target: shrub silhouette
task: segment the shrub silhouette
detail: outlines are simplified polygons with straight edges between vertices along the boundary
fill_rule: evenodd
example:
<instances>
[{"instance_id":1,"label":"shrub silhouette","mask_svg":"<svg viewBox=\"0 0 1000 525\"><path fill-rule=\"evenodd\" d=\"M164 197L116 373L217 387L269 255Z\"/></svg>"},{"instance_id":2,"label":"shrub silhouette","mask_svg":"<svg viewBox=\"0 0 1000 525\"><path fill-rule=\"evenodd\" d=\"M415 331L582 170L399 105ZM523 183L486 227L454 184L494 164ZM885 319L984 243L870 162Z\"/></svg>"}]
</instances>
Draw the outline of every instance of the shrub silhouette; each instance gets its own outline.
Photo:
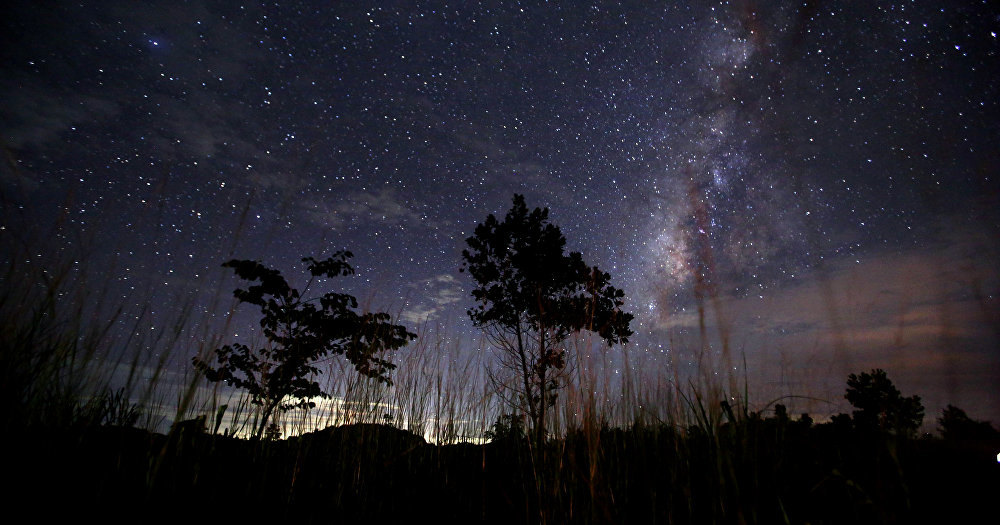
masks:
<instances>
[{"instance_id":1,"label":"shrub silhouette","mask_svg":"<svg viewBox=\"0 0 1000 525\"><path fill-rule=\"evenodd\" d=\"M238 277L256 284L244 289L235 289L234 296L241 302L259 306L262 316L260 322L267 344L256 349L237 343L216 349L213 354L217 367L201 357L193 357L194 367L210 381L224 381L249 392L253 403L262 407L262 414L254 434L258 438L262 435L274 411L316 406L309 398L329 398L312 377L322 372L314 363L327 355L345 355L360 374L390 384L388 374L396 365L378 356L384 352L400 348L417 337L402 326L391 323L388 313L356 313L357 301L352 295L330 292L316 298L302 298L316 278L351 275L354 269L346 262L353 255L348 251L340 251L322 262L309 257L303 259L312 277L302 293L290 286L278 271L251 260L232 260L222 265L233 269Z\"/></svg>"}]
</instances>

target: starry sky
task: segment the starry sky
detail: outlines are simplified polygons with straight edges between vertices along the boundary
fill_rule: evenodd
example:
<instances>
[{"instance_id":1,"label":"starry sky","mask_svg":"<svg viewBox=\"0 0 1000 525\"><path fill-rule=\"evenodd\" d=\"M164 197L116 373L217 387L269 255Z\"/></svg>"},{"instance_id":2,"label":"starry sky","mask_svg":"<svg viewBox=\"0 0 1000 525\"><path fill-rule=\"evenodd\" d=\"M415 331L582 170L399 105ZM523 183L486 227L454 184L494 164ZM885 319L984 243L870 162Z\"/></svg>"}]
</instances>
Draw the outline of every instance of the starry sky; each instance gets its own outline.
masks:
<instances>
[{"instance_id":1,"label":"starry sky","mask_svg":"<svg viewBox=\"0 0 1000 525\"><path fill-rule=\"evenodd\" d=\"M0 21L0 177L5 265L29 261L36 268L66 260L99 291L102 304L124 307L121 326L133 329L135 316L161 330L180 314L205 333L253 331L253 316L227 321L227 295L237 281L219 265L230 258L258 259L297 280L302 256L322 258L344 248L352 250L356 275L337 283L370 308L391 311L408 327L431 327L464 345L478 334L466 317L472 284L459 270L464 240L488 214L504 215L514 193L525 194L529 207L546 207L574 250L609 273L635 315L630 366L612 355L607 366L726 376L733 366L764 401L792 393L830 401L794 407L815 412L849 410L842 397L847 374L882 367L905 395L921 394L931 425L947 402L963 407L972 417L1000 421L1000 147L1000 14L990 2L733 1L725 2L56 2L19 2Z\"/></svg>"}]
</instances>

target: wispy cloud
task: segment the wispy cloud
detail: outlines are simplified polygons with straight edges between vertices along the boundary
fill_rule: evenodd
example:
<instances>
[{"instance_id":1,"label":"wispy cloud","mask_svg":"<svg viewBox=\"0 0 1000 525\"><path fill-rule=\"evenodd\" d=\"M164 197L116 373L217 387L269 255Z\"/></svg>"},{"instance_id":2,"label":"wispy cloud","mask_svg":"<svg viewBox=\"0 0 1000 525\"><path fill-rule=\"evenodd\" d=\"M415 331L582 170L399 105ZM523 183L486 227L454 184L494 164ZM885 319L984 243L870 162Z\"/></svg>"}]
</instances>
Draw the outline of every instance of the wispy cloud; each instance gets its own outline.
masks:
<instances>
[{"instance_id":1,"label":"wispy cloud","mask_svg":"<svg viewBox=\"0 0 1000 525\"><path fill-rule=\"evenodd\" d=\"M456 278L449 274L440 274L412 285L419 290L421 295L404 309L400 318L409 323L418 324L438 318L442 311L453 310L447 306L460 301L464 298L464 291Z\"/></svg>"},{"instance_id":2,"label":"wispy cloud","mask_svg":"<svg viewBox=\"0 0 1000 525\"><path fill-rule=\"evenodd\" d=\"M112 118L121 111L119 105L111 99L81 94L45 85L26 77L10 78L0 83L0 93L4 94L5 101L0 107L0 121L3 125L3 138L6 146L15 149L30 147L47 147L67 142L59 140L70 135L74 126L95 121L102 122Z\"/></svg>"},{"instance_id":3,"label":"wispy cloud","mask_svg":"<svg viewBox=\"0 0 1000 525\"><path fill-rule=\"evenodd\" d=\"M876 368L886 369L903 392L919 393L928 400L928 415L950 402L982 412L990 410L989 404L974 397L979 388L1000 382L999 344L997 326L1000 322L1000 298L987 292L1000 290L1000 276L984 257L965 254L982 253L983 247L969 247L970 240L949 239L937 249L883 250L804 272L793 281L743 297L722 296L717 303L707 299L703 303L705 334L719 368L723 337L727 337L731 364L739 363L744 355L755 379L764 385L799 384L796 394L814 395L842 404L843 380L851 373ZM698 307L689 307L658 319L654 332L672 334L676 352L695 355L701 346ZM774 391L773 395L784 395L788 391Z\"/></svg>"},{"instance_id":4,"label":"wispy cloud","mask_svg":"<svg viewBox=\"0 0 1000 525\"><path fill-rule=\"evenodd\" d=\"M304 214L310 222L330 229L339 230L351 223L371 223L387 226L402 224L412 225L421 223L422 216L409 207L398 192L391 188L383 188L377 191L362 191L350 193L335 201L313 197L304 200L301 205Z\"/></svg>"}]
</instances>

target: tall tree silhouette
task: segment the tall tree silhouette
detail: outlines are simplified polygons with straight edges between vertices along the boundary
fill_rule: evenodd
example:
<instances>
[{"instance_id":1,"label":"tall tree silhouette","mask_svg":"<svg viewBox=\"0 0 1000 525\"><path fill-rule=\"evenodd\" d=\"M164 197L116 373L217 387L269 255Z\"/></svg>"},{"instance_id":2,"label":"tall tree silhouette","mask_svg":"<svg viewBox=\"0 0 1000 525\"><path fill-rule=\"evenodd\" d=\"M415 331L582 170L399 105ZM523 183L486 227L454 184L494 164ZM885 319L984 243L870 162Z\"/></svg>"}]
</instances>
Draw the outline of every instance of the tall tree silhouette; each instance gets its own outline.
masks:
<instances>
[{"instance_id":1,"label":"tall tree silhouette","mask_svg":"<svg viewBox=\"0 0 1000 525\"><path fill-rule=\"evenodd\" d=\"M302 298L318 277L350 276L354 270L346 260L353 255L348 251L339 251L322 262L309 257L304 259L311 276L302 293L291 287L278 271L251 260L231 260L222 265L234 269L237 276L254 284L245 289L236 289L233 294L240 302L259 306L262 317L259 324L268 343L258 349L237 343L215 349L211 356L218 366L212 366L211 359L193 358L194 367L210 381L223 381L248 391L254 404L262 407L261 416L253 436L260 437L274 411L316 406L310 398L330 398L313 377L321 373L315 362L329 355L345 355L360 374L390 384L389 372L396 366L381 357L384 352L400 348L417 337L403 326L390 323L390 314L379 312L356 313L357 301L352 295L332 292L313 298Z\"/></svg>"},{"instance_id":2,"label":"tall tree silhouette","mask_svg":"<svg viewBox=\"0 0 1000 525\"><path fill-rule=\"evenodd\" d=\"M554 404L559 386L558 375L565 367L565 341L570 334L584 330L595 332L610 345L627 342L632 332L628 327L633 315L621 311L623 292L609 284L610 275L585 264L579 252L564 253L566 240L558 227L548 222L548 209L536 208L529 213L523 195L513 195L513 205L502 222L491 213L466 241L469 249L463 251L462 271L468 271L477 285L471 293L477 304L467 312L474 324L482 328L499 352L501 365L518 376L513 387L516 396L506 398L529 415L536 444L540 447L544 442L546 409ZM504 389L499 381L493 381L499 392Z\"/></svg>"}]
</instances>

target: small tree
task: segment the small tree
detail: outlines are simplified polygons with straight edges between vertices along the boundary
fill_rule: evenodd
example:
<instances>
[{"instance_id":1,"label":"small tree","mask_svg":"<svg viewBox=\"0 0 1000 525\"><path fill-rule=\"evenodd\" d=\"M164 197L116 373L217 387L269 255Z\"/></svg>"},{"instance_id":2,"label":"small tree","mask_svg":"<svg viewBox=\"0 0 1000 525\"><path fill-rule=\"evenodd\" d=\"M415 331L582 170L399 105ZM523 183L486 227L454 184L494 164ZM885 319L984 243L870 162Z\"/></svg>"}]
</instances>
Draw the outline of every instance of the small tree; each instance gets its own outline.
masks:
<instances>
[{"instance_id":1,"label":"small tree","mask_svg":"<svg viewBox=\"0 0 1000 525\"><path fill-rule=\"evenodd\" d=\"M496 443L514 443L522 441L525 436L523 419L520 414L513 413L499 415L489 430L485 431L485 438L490 441Z\"/></svg>"},{"instance_id":2,"label":"small tree","mask_svg":"<svg viewBox=\"0 0 1000 525\"><path fill-rule=\"evenodd\" d=\"M919 396L903 397L888 378L885 371L881 369L874 369L870 373L850 374L847 383L848 387L844 396L856 409L853 413L854 426L859 429L876 430L896 433L902 435L912 435L918 430L923 420L924 412Z\"/></svg>"},{"instance_id":3,"label":"small tree","mask_svg":"<svg viewBox=\"0 0 1000 525\"><path fill-rule=\"evenodd\" d=\"M275 422L271 422L267 427L265 431L264 438L269 441L275 441L279 439L282 433L281 427Z\"/></svg>"},{"instance_id":4,"label":"small tree","mask_svg":"<svg viewBox=\"0 0 1000 525\"><path fill-rule=\"evenodd\" d=\"M579 252L563 253L566 241L559 228L548 222L548 209L536 208L529 213L523 196L514 194L513 205L501 223L491 213L466 241L470 249L463 251L463 272L467 270L477 284L472 293L477 305L467 312L474 324L483 328L493 344L500 352L501 366L516 374L514 399L506 398L514 407L526 412L532 424L536 444L540 447L544 441L546 409L554 404L559 386L558 375L565 367L565 341L570 334L584 330L594 331L609 345L626 342L632 333L629 327L632 315L621 311L623 292L609 284L610 276L596 267L587 267ZM503 398L501 382L494 380L494 385Z\"/></svg>"},{"instance_id":5,"label":"small tree","mask_svg":"<svg viewBox=\"0 0 1000 525\"><path fill-rule=\"evenodd\" d=\"M233 269L238 277L256 284L244 289L236 289L233 294L240 302L259 306L262 316L259 322L268 344L256 349L237 343L216 349L211 354L218 366L200 357L193 357L194 367L212 382L223 381L248 391L252 403L263 408L254 436L260 438L275 410L283 411L295 408L312 408L316 404L309 399L330 397L312 377L321 373L315 362L329 355L345 355L360 374L390 384L388 374L396 365L380 357L385 351L398 349L417 337L402 326L391 323L388 313L356 313L357 301L352 295L330 292L316 298L304 299L298 290L290 287L279 271L270 269L255 261L232 260L222 265ZM310 257L302 259L312 276L303 291L307 291L317 277L349 276L354 270L346 261L353 255L347 251L340 251L324 261L317 261Z\"/></svg>"}]
</instances>

